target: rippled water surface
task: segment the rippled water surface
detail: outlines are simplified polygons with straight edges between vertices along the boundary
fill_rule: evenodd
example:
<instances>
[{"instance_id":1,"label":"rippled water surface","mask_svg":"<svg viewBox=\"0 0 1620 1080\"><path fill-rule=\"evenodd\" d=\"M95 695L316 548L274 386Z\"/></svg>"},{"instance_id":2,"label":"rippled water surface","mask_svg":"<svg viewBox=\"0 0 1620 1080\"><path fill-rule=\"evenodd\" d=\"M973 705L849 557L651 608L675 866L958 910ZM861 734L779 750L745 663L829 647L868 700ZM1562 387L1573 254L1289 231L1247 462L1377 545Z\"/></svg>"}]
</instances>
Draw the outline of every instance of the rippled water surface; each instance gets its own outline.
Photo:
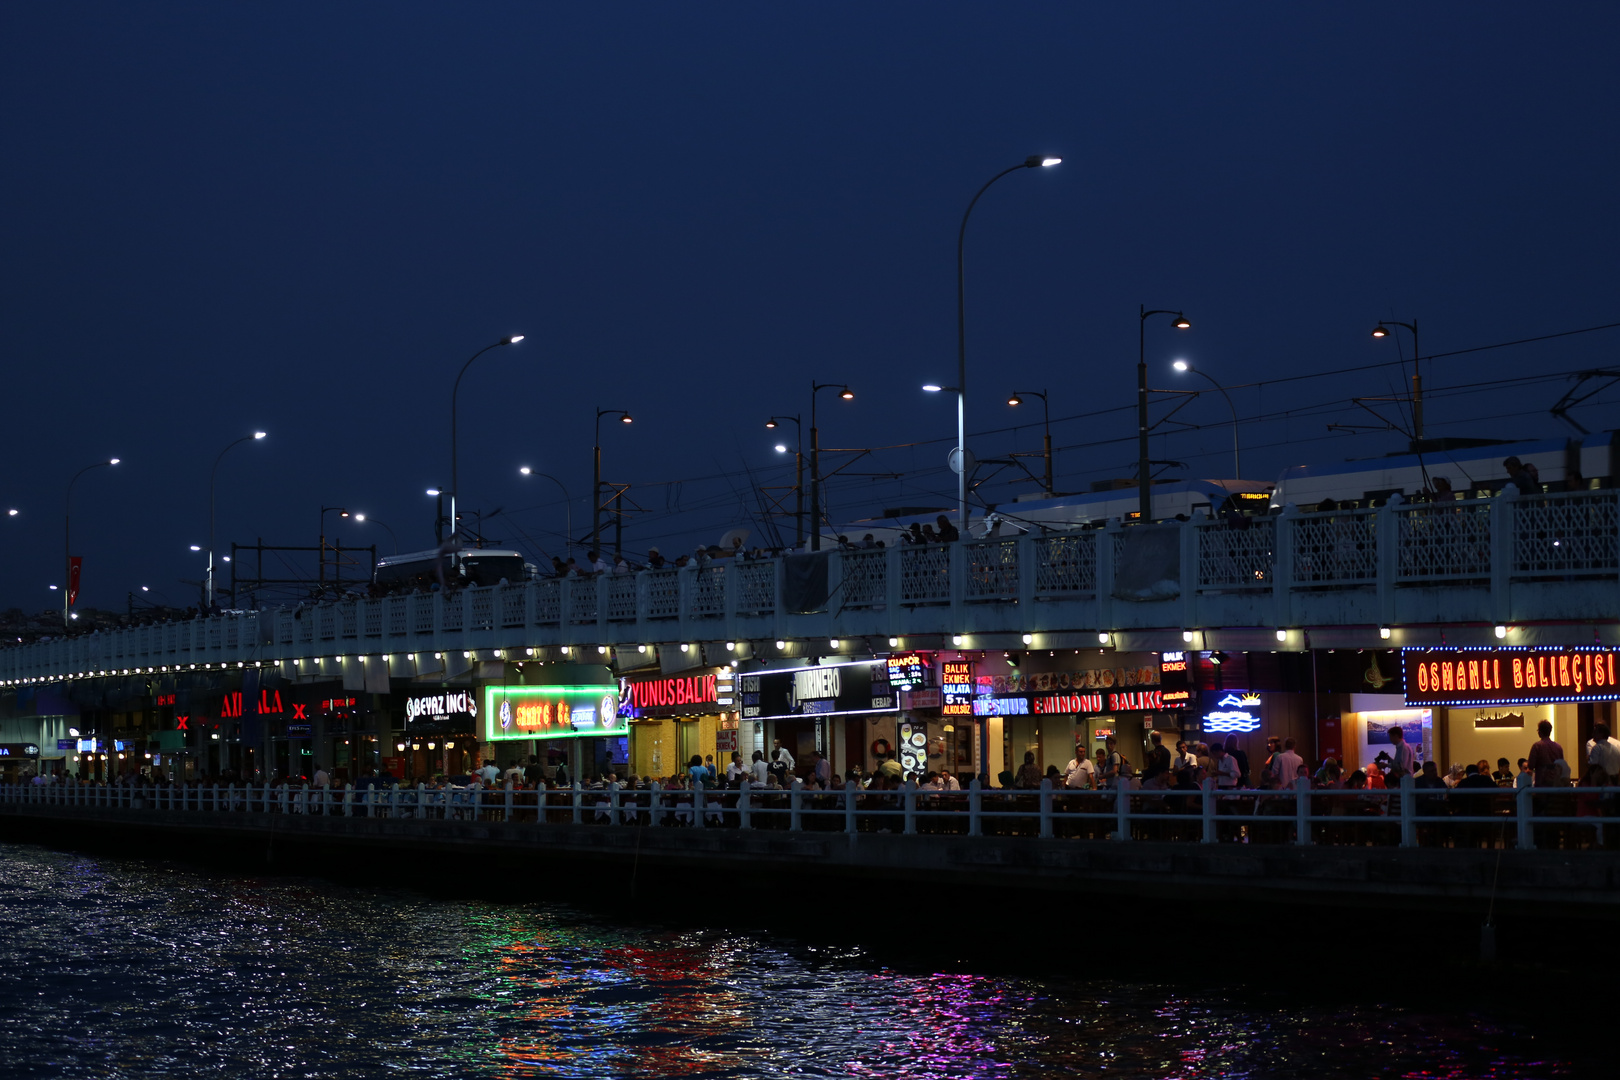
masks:
<instances>
[{"instance_id":1,"label":"rippled water surface","mask_svg":"<svg viewBox=\"0 0 1620 1080\"><path fill-rule=\"evenodd\" d=\"M0 1074L10 1077L364 1077L415 1074L438 1077L956 1077L1543 1077L1592 1074L1575 1048L1499 1016L1365 1004L1306 1005L1291 995L1109 980L1094 973L1101 954L1076 955L1059 939L1031 943L1050 960L1056 977L1011 977L886 964L882 949L818 945L754 934L620 927L571 907L446 901L294 878L242 879L173 867L0 844ZM1195 970L1216 960L1253 966L1259 952L1159 933L1157 939ZM1391 979L1433 978L1443 1000L1446 972L1416 959ZM1326 971L1286 948L1282 967L1302 979ZM1007 919L1009 937L1032 932Z\"/></svg>"}]
</instances>

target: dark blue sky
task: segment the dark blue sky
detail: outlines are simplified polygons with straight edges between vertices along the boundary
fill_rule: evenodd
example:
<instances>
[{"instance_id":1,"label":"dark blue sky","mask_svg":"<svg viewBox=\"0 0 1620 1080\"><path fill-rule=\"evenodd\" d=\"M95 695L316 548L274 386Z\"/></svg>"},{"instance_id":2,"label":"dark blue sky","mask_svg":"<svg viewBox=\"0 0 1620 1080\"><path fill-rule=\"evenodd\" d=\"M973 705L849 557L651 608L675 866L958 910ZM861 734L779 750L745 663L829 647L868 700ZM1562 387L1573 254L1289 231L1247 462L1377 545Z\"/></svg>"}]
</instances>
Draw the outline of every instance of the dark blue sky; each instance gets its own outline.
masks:
<instances>
[{"instance_id":1,"label":"dark blue sky","mask_svg":"<svg viewBox=\"0 0 1620 1080\"><path fill-rule=\"evenodd\" d=\"M1132 471L1131 414L1133 389L1138 303L1185 309L1194 329L1149 328L1153 383L1176 386L1168 361L1184 355L1231 384L1394 360L1366 331L1381 316L1422 321L1425 354L1619 321L1616 5L991 5L9 4L0 10L4 214L0 338L7 376L7 433L0 606L50 607L61 577L63 488L76 468L113 454L125 464L85 476L74 492L75 550L87 559L81 605L117 607L142 583L189 603L206 535L208 467L221 446L258 426L271 437L233 450L220 469L219 540L313 544L321 504L371 511L411 549L431 542L430 484L447 484L449 389L461 360L504 333L528 340L480 359L462 386L462 506L512 512L492 533L557 549L564 516L556 486L516 475L523 463L561 478L585 527L594 406L630 408L638 423L604 432L607 476L637 485L630 547L686 548L743 521L749 483L791 481L761 424L768 413L806 411L810 378L853 383L856 401L823 400L825 446L917 445L854 467L904 478L834 480L828 498L838 519L954 497L952 404L917 387L955 379L954 245L961 209L984 179L1033 152L1063 155L1063 166L1008 176L980 204L969 234L969 424L979 456L1039 448L1038 415L1005 406L1009 389L1051 389L1059 445L1060 488ZM1560 432L1546 411L1565 386L1554 380L1468 395L1442 388L1612 363L1620 330L1434 362L1429 433L1532 437ZM1390 393L1400 374L1385 368L1235 392L1245 424L1245 473L1273 477L1285 464L1393 450L1397 435L1327 438L1326 423L1354 418L1351 395ZM1181 414L1210 428L1155 440L1154 451L1210 476L1230 473L1226 406L1208 395ZM1615 426L1612 403L1586 409L1588 427ZM347 527L343 540L391 545L386 534Z\"/></svg>"}]
</instances>

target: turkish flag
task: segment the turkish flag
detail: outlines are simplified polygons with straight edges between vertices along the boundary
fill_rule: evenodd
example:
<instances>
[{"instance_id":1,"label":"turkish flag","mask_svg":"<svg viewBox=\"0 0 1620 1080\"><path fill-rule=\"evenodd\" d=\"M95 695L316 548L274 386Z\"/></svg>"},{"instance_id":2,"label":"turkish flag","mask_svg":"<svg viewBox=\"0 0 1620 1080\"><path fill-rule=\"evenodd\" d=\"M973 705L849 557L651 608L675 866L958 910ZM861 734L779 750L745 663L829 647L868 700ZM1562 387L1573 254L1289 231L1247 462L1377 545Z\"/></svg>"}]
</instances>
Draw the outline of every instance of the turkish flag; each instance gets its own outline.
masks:
<instances>
[{"instance_id":1,"label":"turkish flag","mask_svg":"<svg viewBox=\"0 0 1620 1080\"><path fill-rule=\"evenodd\" d=\"M70 608L75 604L80 585L82 557L70 557L67 601Z\"/></svg>"}]
</instances>

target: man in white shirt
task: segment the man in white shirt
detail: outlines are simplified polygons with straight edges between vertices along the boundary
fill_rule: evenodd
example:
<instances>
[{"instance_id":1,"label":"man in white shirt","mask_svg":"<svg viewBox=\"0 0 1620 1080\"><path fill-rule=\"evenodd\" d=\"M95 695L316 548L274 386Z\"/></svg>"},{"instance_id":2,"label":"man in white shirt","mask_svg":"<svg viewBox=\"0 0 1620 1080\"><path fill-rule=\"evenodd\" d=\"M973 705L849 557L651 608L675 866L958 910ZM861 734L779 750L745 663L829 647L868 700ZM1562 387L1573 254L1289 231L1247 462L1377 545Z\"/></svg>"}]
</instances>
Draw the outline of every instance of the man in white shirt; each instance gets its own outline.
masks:
<instances>
[{"instance_id":1,"label":"man in white shirt","mask_svg":"<svg viewBox=\"0 0 1620 1080\"><path fill-rule=\"evenodd\" d=\"M1302 758L1295 751L1295 738L1289 737L1283 740L1283 749L1272 757L1272 770L1279 788L1293 789L1298 774L1298 770L1304 763Z\"/></svg>"},{"instance_id":2,"label":"man in white shirt","mask_svg":"<svg viewBox=\"0 0 1620 1080\"><path fill-rule=\"evenodd\" d=\"M1095 787L1096 770L1094 765L1085 752L1084 746L1077 746L1074 758L1067 765L1065 773L1066 777L1065 786L1071 789L1090 789Z\"/></svg>"},{"instance_id":3,"label":"man in white shirt","mask_svg":"<svg viewBox=\"0 0 1620 1080\"><path fill-rule=\"evenodd\" d=\"M735 783L744 775L745 771L742 761L740 752L733 751L731 755L731 759L726 769L726 781L728 785Z\"/></svg>"},{"instance_id":4,"label":"man in white shirt","mask_svg":"<svg viewBox=\"0 0 1620 1080\"><path fill-rule=\"evenodd\" d=\"M753 759L749 769L751 786L762 787L768 783L769 775L769 765L762 751L756 750L753 754Z\"/></svg>"},{"instance_id":5,"label":"man in white shirt","mask_svg":"<svg viewBox=\"0 0 1620 1080\"><path fill-rule=\"evenodd\" d=\"M1238 763L1234 757L1226 752L1224 745L1216 744L1212 749L1216 786L1218 790L1227 791L1237 789L1240 775Z\"/></svg>"},{"instance_id":6,"label":"man in white shirt","mask_svg":"<svg viewBox=\"0 0 1620 1080\"><path fill-rule=\"evenodd\" d=\"M1594 737L1586 743L1586 758L1589 765L1597 765L1603 768L1612 784L1620 783L1620 742L1611 736L1609 726L1604 723L1594 723L1593 728Z\"/></svg>"},{"instance_id":7,"label":"man in white shirt","mask_svg":"<svg viewBox=\"0 0 1620 1080\"><path fill-rule=\"evenodd\" d=\"M786 768L789 774L794 774L796 767L796 762L793 756L782 744L780 740L775 740L773 754Z\"/></svg>"},{"instance_id":8,"label":"man in white shirt","mask_svg":"<svg viewBox=\"0 0 1620 1080\"><path fill-rule=\"evenodd\" d=\"M588 553L588 557L591 561L591 572L598 574L608 573L611 569L610 565L599 550L593 550Z\"/></svg>"},{"instance_id":9,"label":"man in white shirt","mask_svg":"<svg viewBox=\"0 0 1620 1080\"><path fill-rule=\"evenodd\" d=\"M489 762L478 769L476 775L483 780L492 783L496 782L500 776L500 770L493 762Z\"/></svg>"},{"instance_id":10,"label":"man in white shirt","mask_svg":"<svg viewBox=\"0 0 1620 1080\"><path fill-rule=\"evenodd\" d=\"M318 765L313 766L313 787L320 789L325 789L329 787L330 783L330 777L328 773Z\"/></svg>"},{"instance_id":11,"label":"man in white shirt","mask_svg":"<svg viewBox=\"0 0 1620 1080\"><path fill-rule=\"evenodd\" d=\"M943 789L947 791L958 791L962 789L956 776L948 770L941 770L940 776Z\"/></svg>"}]
</instances>

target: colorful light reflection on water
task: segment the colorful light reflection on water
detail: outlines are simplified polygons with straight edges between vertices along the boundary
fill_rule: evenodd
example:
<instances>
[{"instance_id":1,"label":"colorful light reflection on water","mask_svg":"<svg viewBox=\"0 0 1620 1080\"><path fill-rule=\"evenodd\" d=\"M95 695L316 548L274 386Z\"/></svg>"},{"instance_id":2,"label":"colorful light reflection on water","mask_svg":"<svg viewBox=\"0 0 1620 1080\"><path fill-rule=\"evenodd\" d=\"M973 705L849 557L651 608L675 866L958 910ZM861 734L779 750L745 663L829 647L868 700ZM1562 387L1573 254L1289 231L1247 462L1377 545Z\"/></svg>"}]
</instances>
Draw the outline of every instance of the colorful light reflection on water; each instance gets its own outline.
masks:
<instances>
[{"instance_id":1,"label":"colorful light reflection on water","mask_svg":"<svg viewBox=\"0 0 1620 1080\"><path fill-rule=\"evenodd\" d=\"M169 867L0 845L0 1070L10 1077L382 1077L409 1073L463 1077L1149 1077L1178 1080L1220 1077L1550 1077L1580 1074L1581 1056L1485 1017L1367 1005L1311 1006L1297 995L1226 992L1098 978L1093 956L1076 957L1062 940L1050 941L1051 978L898 970L879 951L793 944L764 935L615 927L567 907L436 901L405 892L359 889L289 878L246 880Z\"/></svg>"}]
</instances>

